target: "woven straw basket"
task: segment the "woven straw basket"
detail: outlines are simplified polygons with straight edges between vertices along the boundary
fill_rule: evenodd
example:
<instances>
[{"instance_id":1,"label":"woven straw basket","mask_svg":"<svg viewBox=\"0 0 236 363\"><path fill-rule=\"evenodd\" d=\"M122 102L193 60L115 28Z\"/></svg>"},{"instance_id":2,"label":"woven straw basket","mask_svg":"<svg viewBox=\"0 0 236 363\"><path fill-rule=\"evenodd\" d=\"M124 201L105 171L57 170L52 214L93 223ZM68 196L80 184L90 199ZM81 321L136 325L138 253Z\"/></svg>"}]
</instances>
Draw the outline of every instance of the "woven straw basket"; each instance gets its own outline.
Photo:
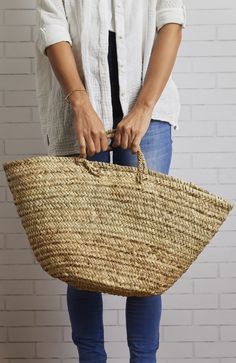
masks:
<instances>
[{"instance_id":1,"label":"woven straw basket","mask_svg":"<svg viewBox=\"0 0 236 363\"><path fill-rule=\"evenodd\" d=\"M137 166L126 166L110 163L87 160L84 155L62 156L36 156L21 160L8 161L3 165L18 213L34 254L41 267L51 276L78 288L123 296L145 296L163 293L176 282L190 266L219 229L234 205L221 197L215 195L190 182L186 182L178 178L148 169L143 153L139 147L137 154ZM106 132L108 137L114 135L115 128Z\"/></svg>"}]
</instances>

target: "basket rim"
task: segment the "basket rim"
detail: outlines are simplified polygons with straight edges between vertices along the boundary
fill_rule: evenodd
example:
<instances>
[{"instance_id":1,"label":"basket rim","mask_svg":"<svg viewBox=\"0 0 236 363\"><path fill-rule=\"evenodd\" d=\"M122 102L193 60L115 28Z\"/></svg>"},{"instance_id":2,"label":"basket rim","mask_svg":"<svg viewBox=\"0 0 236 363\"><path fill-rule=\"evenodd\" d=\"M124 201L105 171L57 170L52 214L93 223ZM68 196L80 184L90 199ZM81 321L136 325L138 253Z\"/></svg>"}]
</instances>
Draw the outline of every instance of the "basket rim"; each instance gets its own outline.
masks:
<instances>
[{"instance_id":1,"label":"basket rim","mask_svg":"<svg viewBox=\"0 0 236 363\"><path fill-rule=\"evenodd\" d=\"M236 207L234 203L217 194L215 194L204 188L190 181L184 180L176 176L169 174L162 173L161 171L157 171L147 168L147 174L154 176L158 175L160 177L164 179L168 179L179 184L180 185L192 188L195 190L207 195L212 198L224 203L226 207L229 211ZM8 168L19 165L23 164L26 162L33 162L34 160L38 160L43 162L45 160L50 160L59 162L61 161L65 161L69 163L72 163L77 167L73 160L75 156L71 155L67 156L61 155L38 155L34 156L31 156L21 159L10 160L3 163L3 167L6 173ZM91 163L106 169L112 168L118 170L127 172L136 173L137 171L137 166L123 165L94 160L90 160L86 159ZM82 164L83 160L78 158L77 161Z\"/></svg>"}]
</instances>

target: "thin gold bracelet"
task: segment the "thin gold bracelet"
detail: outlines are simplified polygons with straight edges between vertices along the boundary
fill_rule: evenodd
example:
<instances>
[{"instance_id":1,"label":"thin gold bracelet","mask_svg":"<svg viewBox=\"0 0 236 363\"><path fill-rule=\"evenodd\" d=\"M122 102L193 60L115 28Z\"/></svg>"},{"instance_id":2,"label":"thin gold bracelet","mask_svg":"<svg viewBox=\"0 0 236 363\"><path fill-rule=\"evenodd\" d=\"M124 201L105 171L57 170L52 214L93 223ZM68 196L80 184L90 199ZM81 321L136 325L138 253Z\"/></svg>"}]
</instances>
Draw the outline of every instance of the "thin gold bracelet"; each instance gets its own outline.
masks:
<instances>
[{"instance_id":1,"label":"thin gold bracelet","mask_svg":"<svg viewBox=\"0 0 236 363\"><path fill-rule=\"evenodd\" d=\"M75 89L71 91L66 95L65 100L67 103L70 103L68 99L71 94L76 91L85 91L86 93L86 89Z\"/></svg>"}]
</instances>

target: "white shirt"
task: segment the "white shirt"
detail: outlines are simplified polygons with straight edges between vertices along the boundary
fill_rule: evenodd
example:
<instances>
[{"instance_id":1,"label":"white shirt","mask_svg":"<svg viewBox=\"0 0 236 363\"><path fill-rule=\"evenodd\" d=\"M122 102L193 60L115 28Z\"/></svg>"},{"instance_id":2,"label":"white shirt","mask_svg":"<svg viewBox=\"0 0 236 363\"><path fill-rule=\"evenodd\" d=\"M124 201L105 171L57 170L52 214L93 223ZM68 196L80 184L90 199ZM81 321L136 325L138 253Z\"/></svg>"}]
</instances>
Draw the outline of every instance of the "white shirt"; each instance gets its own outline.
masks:
<instances>
[{"instance_id":1,"label":"white shirt","mask_svg":"<svg viewBox=\"0 0 236 363\"><path fill-rule=\"evenodd\" d=\"M108 25L109 30L113 31L114 32L115 30L114 17L113 4L113 0L107 0L108 2L108 19L109 27Z\"/></svg>"},{"instance_id":2,"label":"white shirt","mask_svg":"<svg viewBox=\"0 0 236 363\"><path fill-rule=\"evenodd\" d=\"M79 144L73 128L73 111L71 105L64 100L65 94L54 73L45 52L45 47L61 41L67 41L71 45L77 65L78 71L87 91L91 103L104 125L105 130L112 129L113 123L109 69L107 57L108 47L109 14L106 0L64 0L64 9L62 0L38 0L37 9L39 23L37 36L35 40L36 60L36 87L43 140L48 148L48 154L55 155L64 155L74 153L79 153ZM120 100L124 116L128 113L134 104L143 82L147 68L154 40L158 30L165 24L172 22L186 26L186 11L183 0L114 0L114 11L119 78ZM180 103L178 90L171 74L163 91L152 112L152 118L170 122L177 129L180 110Z\"/></svg>"}]
</instances>

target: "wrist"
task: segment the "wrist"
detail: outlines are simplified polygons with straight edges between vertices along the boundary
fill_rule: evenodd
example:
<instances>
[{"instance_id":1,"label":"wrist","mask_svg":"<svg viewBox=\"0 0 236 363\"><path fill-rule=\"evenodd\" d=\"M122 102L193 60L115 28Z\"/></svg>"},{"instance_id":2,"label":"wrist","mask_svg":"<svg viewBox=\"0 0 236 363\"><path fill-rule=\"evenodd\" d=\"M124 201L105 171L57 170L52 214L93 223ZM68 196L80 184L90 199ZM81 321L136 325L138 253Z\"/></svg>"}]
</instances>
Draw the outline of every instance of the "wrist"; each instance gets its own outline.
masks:
<instances>
[{"instance_id":1,"label":"wrist","mask_svg":"<svg viewBox=\"0 0 236 363\"><path fill-rule=\"evenodd\" d=\"M78 92L73 92L68 98L68 100L71 105L73 109L78 109L76 108L81 107L89 103L89 98L87 92L83 91L76 91Z\"/></svg>"},{"instance_id":2,"label":"wrist","mask_svg":"<svg viewBox=\"0 0 236 363\"><path fill-rule=\"evenodd\" d=\"M144 114L151 114L153 110L154 106L154 104L152 103L146 102L142 100L138 100L138 98L133 107L133 110L139 113Z\"/></svg>"}]
</instances>

